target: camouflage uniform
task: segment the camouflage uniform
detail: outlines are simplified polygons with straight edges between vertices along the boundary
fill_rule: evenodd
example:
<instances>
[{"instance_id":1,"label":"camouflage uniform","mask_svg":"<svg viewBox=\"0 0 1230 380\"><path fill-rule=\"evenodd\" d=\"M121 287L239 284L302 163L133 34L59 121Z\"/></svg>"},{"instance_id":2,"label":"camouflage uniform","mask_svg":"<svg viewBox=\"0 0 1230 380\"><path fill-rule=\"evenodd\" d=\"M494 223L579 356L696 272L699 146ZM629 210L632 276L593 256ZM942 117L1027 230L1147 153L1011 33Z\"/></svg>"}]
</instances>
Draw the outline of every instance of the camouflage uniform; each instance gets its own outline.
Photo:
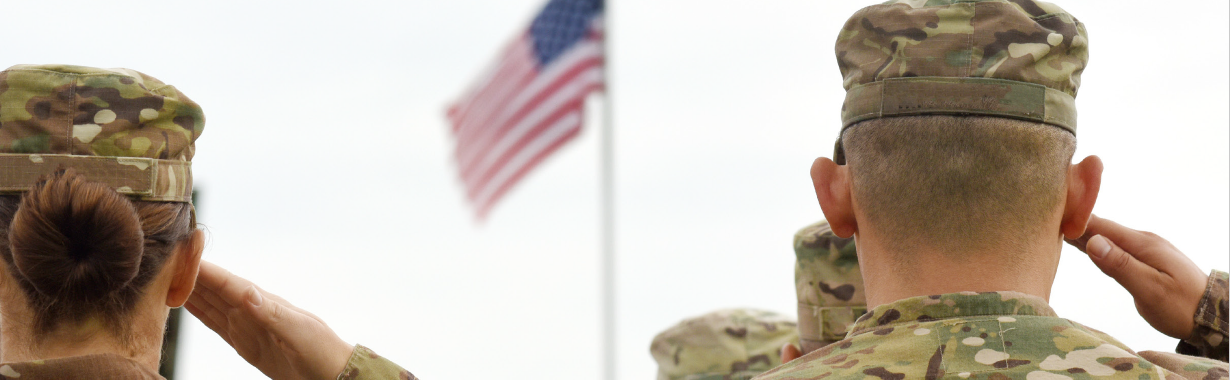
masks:
<instances>
[{"instance_id":1,"label":"camouflage uniform","mask_svg":"<svg viewBox=\"0 0 1230 380\"><path fill-rule=\"evenodd\" d=\"M1074 100L1088 56L1088 41L1083 24L1053 4L1026 0L893 0L864 8L851 17L838 36L836 51L847 94L842 109L843 131L864 120L895 116L936 114L993 116L1041 122L1076 134L1076 113ZM875 307L858 319L845 339L822 348L757 377L761 379L877 378L884 379L1066 379L1089 378L1138 379L1225 379L1229 366L1225 362L1177 354L1133 351L1107 334L1058 317L1042 298L1015 292L964 292L903 299ZM1216 271L1196 317L1198 329L1184 344L1210 351L1220 349L1223 356L1226 332L1224 274ZM844 152L839 137L833 160L844 165ZM811 287L800 283L800 292Z\"/></svg>"},{"instance_id":2,"label":"camouflage uniform","mask_svg":"<svg viewBox=\"0 0 1230 380\"><path fill-rule=\"evenodd\" d=\"M751 309L727 309L713 312L683 321L657 335L651 344L650 352L659 365L658 380L745 380L774 367L781 362L780 348L787 343L795 343L798 337L796 323L785 316L771 312Z\"/></svg>"},{"instance_id":3,"label":"camouflage uniform","mask_svg":"<svg viewBox=\"0 0 1230 380\"><path fill-rule=\"evenodd\" d=\"M0 169L0 195L19 194L27 190L42 176L64 167L70 167L89 180L102 183L136 200L191 203L192 185L191 162L195 149L194 143L203 131L205 120L201 108L174 87L142 73L128 69L103 69L66 65L16 65L0 73ZM110 368L128 368L119 358L108 356L87 356L35 362L10 364L0 368L0 376L17 377L3 372L5 368L27 371L24 378L65 378L66 374L95 365ZM357 345L341 379L413 379L409 372ZM129 374L116 378L161 378L156 373L116 372Z\"/></svg>"},{"instance_id":4,"label":"camouflage uniform","mask_svg":"<svg viewBox=\"0 0 1230 380\"><path fill-rule=\"evenodd\" d=\"M1144 352L1138 354L1108 335L1071 321L1059 318L1042 298L1015 292L962 293L909 298L876 307L857 321L848 337L762 375L759 379L797 379L878 377L884 379L922 378L1001 379L1072 379L1092 377L1118 379L1214 379L1227 377L1227 363L1209 359L1166 353Z\"/></svg>"},{"instance_id":5,"label":"camouflage uniform","mask_svg":"<svg viewBox=\"0 0 1230 380\"><path fill-rule=\"evenodd\" d=\"M370 379L411 380L418 380L413 374L390 361L378 355L370 349L361 345L356 345L346 366L336 379L341 380L366 380Z\"/></svg>"},{"instance_id":6,"label":"camouflage uniform","mask_svg":"<svg viewBox=\"0 0 1230 380\"><path fill-rule=\"evenodd\" d=\"M1230 353L1230 345L1227 340L1228 320L1228 298L1230 298L1230 288L1228 288L1228 273L1215 270L1210 275L1209 281L1205 292L1194 316L1195 326L1194 330L1190 337L1180 342L1176 351L1181 354L1213 358L1226 362Z\"/></svg>"},{"instance_id":7,"label":"camouflage uniform","mask_svg":"<svg viewBox=\"0 0 1230 380\"><path fill-rule=\"evenodd\" d=\"M821 221L799 230L794 237L794 248L796 256L795 276L796 292L798 299L798 310L801 350L806 353L840 340L846 336L849 327L860 316L866 312L866 301L861 273L853 239L836 237L826 221Z\"/></svg>"},{"instance_id":8,"label":"camouflage uniform","mask_svg":"<svg viewBox=\"0 0 1230 380\"><path fill-rule=\"evenodd\" d=\"M124 357L113 354L97 354L91 355L14 363L0 365L0 379L45 380L69 380L80 379L117 380L166 380L161 376L144 365Z\"/></svg>"}]
</instances>

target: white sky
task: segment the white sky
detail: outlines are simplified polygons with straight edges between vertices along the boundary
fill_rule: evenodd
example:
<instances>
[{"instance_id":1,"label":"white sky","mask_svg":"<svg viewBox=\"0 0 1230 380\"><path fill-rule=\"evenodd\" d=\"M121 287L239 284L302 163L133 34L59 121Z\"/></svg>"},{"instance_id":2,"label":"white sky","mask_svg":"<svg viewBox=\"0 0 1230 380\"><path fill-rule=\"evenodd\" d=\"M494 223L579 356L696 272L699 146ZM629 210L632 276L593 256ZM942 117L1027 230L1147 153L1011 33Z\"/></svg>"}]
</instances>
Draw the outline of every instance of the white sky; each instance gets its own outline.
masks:
<instances>
[{"instance_id":1,"label":"white sky","mask_svg":"<svg viewBox=\"0 0 1230 380\"><path fill-rule=\"evenodd\" d=\"M137 69L175 85L203 106L209 120L193 166L201 200L200 218L210 231L206 257L325 318L344 339L370 346L423 378L598 379L598 275L597 112L590 113L588 129L515 188L482 226L473 222L451 159L452 141L442 112L545 2L540 0L193 2L6 1L0 41L0 67L21 63L60 63ZM831 46L846 17L868 2L792 1L609 1L610 88L614 102L617 192L619 379L653 379L657 370L647 351L653 335L683 318L719 308L749 306L794 314L792 233L821 217L807 174L812 158L831 155L843 93ZM1077 101L1081 117L1078 157L1099 154L1107 165L1096 213L1169 238L1205 269L1227 269L1230 180L1228 3L1224 0L1190 1L1181 6L1158 6L1156 1L1061 1L1089 27L1092 57ZM1065 249L1051 301L1061 315L1105 331L1137 349L1171 350L1176 342L1152 330L1136 313L1129 295L1073 249ZM179 376L184 379L261 377L218 338L191 317L182 341Z\"/></svg>"}]
</instances>

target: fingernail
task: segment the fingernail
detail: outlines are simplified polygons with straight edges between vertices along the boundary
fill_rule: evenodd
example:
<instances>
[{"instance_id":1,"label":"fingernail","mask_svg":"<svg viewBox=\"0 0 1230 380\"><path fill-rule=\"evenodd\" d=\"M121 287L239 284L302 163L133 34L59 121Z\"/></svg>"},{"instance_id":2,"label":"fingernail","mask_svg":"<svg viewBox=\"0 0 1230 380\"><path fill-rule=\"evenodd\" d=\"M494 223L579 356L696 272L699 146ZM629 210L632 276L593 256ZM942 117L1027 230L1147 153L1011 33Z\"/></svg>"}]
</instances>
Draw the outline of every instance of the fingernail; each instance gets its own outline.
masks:
<instances>
[{"instance_id":1,"label":"fingernail","mask_svg":"<svg viewBox=\"0 0 1230 380\"><path fill-rule=\"evenodd\" d=\"M263 300L261 295L259 291L254 287L249 287L248 291L249 295L249 301L252 305L257 307L261 306Z\"/></svg>"},{"instance_id":2,"label":"fingernail","mask_svg":"<svg viewBox=\"0 0 1230 380\"><path fill-rule=\"evenodd\" d=\"M1103 258L1110 251L1111 247L1108 240L1101 235L1096 235L1087 241L1087 251L1099 259Z\"/></svg>"}]
</instances>

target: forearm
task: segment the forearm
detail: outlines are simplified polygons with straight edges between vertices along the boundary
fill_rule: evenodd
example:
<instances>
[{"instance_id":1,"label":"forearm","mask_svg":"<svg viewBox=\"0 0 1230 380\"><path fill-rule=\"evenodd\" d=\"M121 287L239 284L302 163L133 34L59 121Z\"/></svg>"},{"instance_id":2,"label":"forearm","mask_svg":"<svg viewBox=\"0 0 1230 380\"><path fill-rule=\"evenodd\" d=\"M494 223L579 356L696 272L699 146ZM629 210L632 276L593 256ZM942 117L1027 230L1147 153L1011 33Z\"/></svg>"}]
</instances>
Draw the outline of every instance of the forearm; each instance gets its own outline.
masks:
<instances>
[{"instance_id":1,"label":"forearm","mask_svg":"<svg viewBox=\"0 0 1230 380\"><path fill-rule=\"evenodd\" d=\"M1227 340L1228 332L1227 310L1230 293L1228 289L1228 273L1215 270L1210 274L1207 287L1194 316L1195 326L1191 335L1179 343L1176 352L1183 354L1227 361L1229 348Z\"/></svg>"}]
</instances>

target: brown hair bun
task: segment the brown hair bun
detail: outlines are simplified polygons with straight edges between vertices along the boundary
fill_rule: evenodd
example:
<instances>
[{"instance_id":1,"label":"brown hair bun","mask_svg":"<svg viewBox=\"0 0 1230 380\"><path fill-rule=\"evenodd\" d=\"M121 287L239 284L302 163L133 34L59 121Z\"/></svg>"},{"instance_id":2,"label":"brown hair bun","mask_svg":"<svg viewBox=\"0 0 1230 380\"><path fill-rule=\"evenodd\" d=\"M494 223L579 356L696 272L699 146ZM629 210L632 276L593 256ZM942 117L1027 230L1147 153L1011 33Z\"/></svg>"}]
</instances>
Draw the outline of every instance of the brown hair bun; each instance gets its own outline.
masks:
<instances>
[{"instance_id":1,"label":"brown hair bun","mask_svg":"<svg viewBox=\"0 0 1230 380\"><path fill-rule=\"evenodd\" d=\"M128 285L138 275L144 247L144 236L138 215L131 201L105 185L87 180L70 169L58 171L35 185L24 195L9 227L8 236L13 265L21 277L40 294L64 301L86 303L104 302L108 295Z\"/></svg>"}]
</instances>

